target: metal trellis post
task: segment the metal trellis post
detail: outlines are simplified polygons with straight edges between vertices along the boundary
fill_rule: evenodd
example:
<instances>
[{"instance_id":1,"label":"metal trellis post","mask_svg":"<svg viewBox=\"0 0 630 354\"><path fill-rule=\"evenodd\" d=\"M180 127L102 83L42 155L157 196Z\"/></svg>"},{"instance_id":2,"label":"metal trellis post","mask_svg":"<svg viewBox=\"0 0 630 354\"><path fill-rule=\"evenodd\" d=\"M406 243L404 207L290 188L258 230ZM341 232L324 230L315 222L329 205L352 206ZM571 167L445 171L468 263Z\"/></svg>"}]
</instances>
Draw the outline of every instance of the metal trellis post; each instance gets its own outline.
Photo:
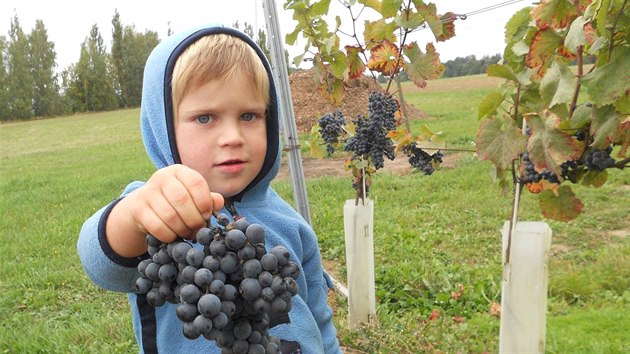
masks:
<instances>
[{"instance_id":1,"label":"metal trellis post","mask_svg":"<svg viewBox=\"0 0 630 354\"><path fill-rule=\"evenodd\" d=\"M263 6L271 55L270 59L278 87L278 92L281 110L280 114L282 126L284 143L284 149L287 153L287 158L292 185L295 208L309 224L311 224L310 211L306 190L299 142L292 101L291 92L289 84L287 66L285 61L283 41L280 31L276 3L274 0L263 0Z\"/></svg>"}]
</instances>

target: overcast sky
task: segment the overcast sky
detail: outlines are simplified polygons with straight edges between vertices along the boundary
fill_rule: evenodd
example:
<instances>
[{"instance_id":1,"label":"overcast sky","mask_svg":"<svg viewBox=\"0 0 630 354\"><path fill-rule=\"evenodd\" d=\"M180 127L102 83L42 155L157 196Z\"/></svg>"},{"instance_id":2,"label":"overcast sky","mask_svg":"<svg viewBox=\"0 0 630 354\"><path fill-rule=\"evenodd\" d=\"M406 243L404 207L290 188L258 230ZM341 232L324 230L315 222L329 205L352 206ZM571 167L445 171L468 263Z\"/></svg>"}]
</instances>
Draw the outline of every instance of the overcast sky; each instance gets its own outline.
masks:
<instances>
[{"instance_id":1,"label":"overcast sky","mask_svg":"<svg viewBox=\"0 0 630 354\"><path fill-rule=\"evenodd\" d=\"M17 14L21 26L25 33L30 33L37 19L42 20L47 30L49 40L55 43L58 68L62 69L78 61L81 43L88 37L91 27L96 23L109 51L111 45L112 19L117 8L123 25L134 25L138 33L147 30L156 31L161 39L166 37L169 27L175 32L193 24L209 22L220 22L230 25L237 21L241 24L248 22L256 28L265 27L265 21L262 0L207 0L203 1L183 0L170 1L156 0L102 0L98 1L80 0L0 0L0 35L8 36L12 18ZM433 0L440 14L451 11L458 14L468 14L482 10L486 10L456 22L456 37L435 45L443 63L448 60L473 54L480 58L485 55L492 55L503 52L504 44L504 26L512 14L524 7L531 6L533 0ZM291 32L295 26L291 11L282 10L285 0L276 0L282 35ZM344 29L350 24L348 12L335 0L331 1L331 13L338 13L341 17ZM422 30L413 34L413 38L423 49L427 42L435 42L430 30ZM285 47L289 52L292 60L303 48L305 43L302 39L295 47ZM363 13L369 17L369 11Z\"/></svg>"}]
</instances>

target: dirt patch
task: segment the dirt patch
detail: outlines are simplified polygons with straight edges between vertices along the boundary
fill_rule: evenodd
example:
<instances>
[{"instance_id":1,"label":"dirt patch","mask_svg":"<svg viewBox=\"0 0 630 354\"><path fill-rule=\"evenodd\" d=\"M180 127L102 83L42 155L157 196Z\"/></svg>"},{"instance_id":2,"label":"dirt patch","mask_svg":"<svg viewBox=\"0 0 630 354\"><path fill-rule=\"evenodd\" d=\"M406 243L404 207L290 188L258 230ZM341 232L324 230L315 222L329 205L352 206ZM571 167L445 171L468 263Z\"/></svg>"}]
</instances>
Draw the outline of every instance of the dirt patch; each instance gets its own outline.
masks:
<instances>
[{"instance_id":1,"label":"dirt patch","mask_svg":"<svg viewBox=\"0 0 630 354\"><path fill-rule=\"evenodd\" d=\"M346 157L317 158L303 157L302 162L302 166L304 174L304 178L308 179L326 176L350 176L350 172L344 169ZM409 164L405 156L400 156L392 160L385 160L383 169L378 171L386 171L389 173L400 176L407 175L414 172ZM464 153L456 153L443 156L443 162L439 168L451 168L455 167L458 160L466 154ZM286 156L281 160L281 166L277 178L280 179L287 179L289 171Z\"/></svg>"},{"instance_id":2,"label":"dirt patch","mask_svg":"<svg viewBox=\"0 0 630 354\"><path fill-rule=\"evenodd\" d=\"M345 83L346 92L341 104L338 108L321 95L314 80L314 69L296 71L289 76L289 83L291 90L292 101L295 118L296 126L299 133L310 132L312 128L318 121L320 117L328 113L332 113L337 109L341 110L348 121L352 120L358 115L363 115L367 114L368 98L371 92L375 90L382 90L381 86L372 78L365 76L357 80L352 80ZM412 105L406 104L409 116L416 118L423 117L426 115Z\"/></svg>"}]
</instances>

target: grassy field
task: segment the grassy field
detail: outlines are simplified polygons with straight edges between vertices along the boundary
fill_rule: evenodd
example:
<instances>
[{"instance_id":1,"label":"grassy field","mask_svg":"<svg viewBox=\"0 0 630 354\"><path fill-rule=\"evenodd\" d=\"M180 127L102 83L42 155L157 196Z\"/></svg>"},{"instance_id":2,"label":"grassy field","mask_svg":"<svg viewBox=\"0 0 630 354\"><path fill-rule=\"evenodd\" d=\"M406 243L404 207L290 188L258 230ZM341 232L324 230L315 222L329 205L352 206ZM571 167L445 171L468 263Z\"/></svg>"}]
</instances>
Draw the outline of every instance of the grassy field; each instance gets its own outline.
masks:
<instances>
[{"instance_id":1,"label":"grassy field","mask_svg":"<svg viewBox=\"0 0 630 354\"><path fill-rule=\"evenodd\" d=\"M0 353L137 353L125 295L97 289L84 275L76 253L76 242L83 220L117 196L129 181L146 179L153 170L139 139L138 109L0 125L0 242ZM455 166L437 170L433 176L414 174L399 176L384 172L377 175L371 193L376 202L374 225L378 324L353 333L346 328L346 300L334 294L335 316L340 340L345 347L369 353L478 353L498 351L499 318L492 311L493 303L500 303L501 275L500 229L510 214L511 196L502 196L491 178L490 163L478 160L473 153L459 153ZM548 353L630 353L630 174L626 171L612 171L608 185L598 189L573 187L585 204L585 213L570 223L548 222L554 232L549 270L549 304L546 348ZM433 131L442 131L449 146L473 149L477 126L476 110L479 100L497 84L482 76L440 80L421 91L405 85L406 99L427 114L425 119L413 121L412 128L426 123ZM342 213L344 200L354 197L348 177L322 177L306 181L312 217L326 263L344 279L345 252ZM535 197L526 193L522 199L520 220L541 221ZM273 184L280 194L292 202L290 182L283 180ZM430 317L436 309L439 317Z\"/></svg>"}]
</instances>

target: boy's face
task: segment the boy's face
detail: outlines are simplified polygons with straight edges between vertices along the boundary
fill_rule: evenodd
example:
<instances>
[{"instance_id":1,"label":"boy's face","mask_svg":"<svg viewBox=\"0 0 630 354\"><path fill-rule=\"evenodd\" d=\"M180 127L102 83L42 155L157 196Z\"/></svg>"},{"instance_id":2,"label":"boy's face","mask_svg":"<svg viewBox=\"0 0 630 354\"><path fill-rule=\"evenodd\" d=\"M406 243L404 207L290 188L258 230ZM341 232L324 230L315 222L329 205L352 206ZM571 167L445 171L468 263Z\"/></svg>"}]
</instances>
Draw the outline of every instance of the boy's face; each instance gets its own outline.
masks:
<instances>
[{"instance_id":1,"label":"boy's face","mask_svg":"<svg viewBox=\"0 0 630 354\"><path fill-rule=\"evenodd\" d=\"M245 75L239 73L224 82L211 81L197 88L191 89L181 100L175 125L176 140L182 164L194 169L204 176L211 190L219 193L226 197L234 196L244 189L258 174L263 164L267 147L265 111L266 103L256 95L255 87Z\"/></svg>"}]
</instances>

